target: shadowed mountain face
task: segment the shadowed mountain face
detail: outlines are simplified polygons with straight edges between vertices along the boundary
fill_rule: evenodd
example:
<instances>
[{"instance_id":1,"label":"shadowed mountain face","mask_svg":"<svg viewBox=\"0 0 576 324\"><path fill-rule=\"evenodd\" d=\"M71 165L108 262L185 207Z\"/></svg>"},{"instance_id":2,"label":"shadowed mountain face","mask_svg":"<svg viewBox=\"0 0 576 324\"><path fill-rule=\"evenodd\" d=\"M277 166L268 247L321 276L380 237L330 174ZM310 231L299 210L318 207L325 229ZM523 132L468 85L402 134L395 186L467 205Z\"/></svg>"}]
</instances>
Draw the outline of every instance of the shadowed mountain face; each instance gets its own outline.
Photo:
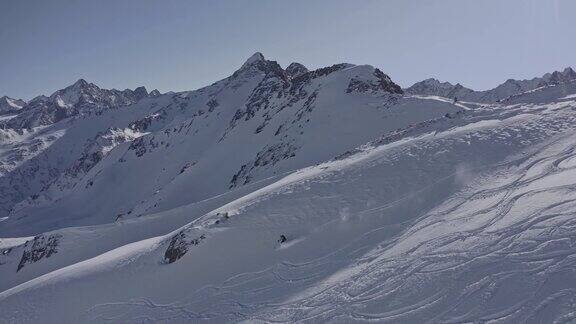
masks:
<instances>
[{"instance_id":1,"label":"shadowed mountain face","mask_svg":"<svg viewBox=\"0 0 576 324\"><path fill-rule=\"evenodd\" d=\"M47 97L41 96L26 103L7 98L11 111L0 117L0 322L169 322L173 323L262 321L267 322L469 322L538 323L567 322L574 318L576 251L573 246L575 200L576 81L572 69L525 81L510 80L491 91L480 92L430 79L403 90L383 72L369 65L336 64L311 71L296 62L285 68L257 52L228 77L198 90L161 94L156 90L107 90L82 80Z\"/></svg>"}]
</instances>

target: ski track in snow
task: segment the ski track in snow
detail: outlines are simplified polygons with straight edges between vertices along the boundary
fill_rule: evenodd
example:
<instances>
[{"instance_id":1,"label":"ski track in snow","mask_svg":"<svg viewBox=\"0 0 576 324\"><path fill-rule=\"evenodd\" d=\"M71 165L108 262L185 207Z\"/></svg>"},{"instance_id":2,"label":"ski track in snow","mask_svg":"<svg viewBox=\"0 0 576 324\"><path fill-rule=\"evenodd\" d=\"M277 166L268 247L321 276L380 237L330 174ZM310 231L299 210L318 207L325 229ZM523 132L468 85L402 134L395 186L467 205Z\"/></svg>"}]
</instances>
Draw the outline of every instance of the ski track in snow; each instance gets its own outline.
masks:
<instances>
[{"instance_id":1,"label":"ski track in snow","mask_svg":"<svg viewBox=\"0 0 576 324\"><path fill-rule=\"evenodd\" d=\"M424 233L426 239L395 256L386 256L385 248L377 248L364 255L363 237L325 258L301 264L286 263L259 273L246 273L230 279L230 283L201 292L185 306L155 305L150 301L134 302L129 305L101 305L96 308L120 307L130 309L130 315L112 319L122 321L129 320L131 314L146 313L151 309L163 315L153 318L162 320L189 319L232 318L280 322L333 320L346 322L360 320L396 321L419 320L450 322L485 321L536 321L550 312L547 308L553 299L563 321L573 320L576 314L569 311L573 307L576 294L576 284L569 284L563 280L574 279L576 250L572 245L576 223L570 211L576 203L576 186L555 186L527 190L547 176L575 171L574 167L566 169L557 167L561 162L576 157L573 145L556 155L535 156L518 170L506 176L515 180L494 188L486 188L463 196L425 217L400 239L399 243ZM527 215L502 228L490 228L510 216L510 210L518 208L519 200L526 196L536 197L557 191L566 191L562 200L547 203L545 207L523 208L522 213ZM357 260L356 264L332 275L313 288L285 301L274 303L262 302L261 293L274 301L269 292L300 288L305 289L318 278L326 277L337 264L346 264L346 260ZM184 310L194 308L196 302L206 306L206 296L219 301L213 314L195 314ZM436 237L429 235L439 230L466 228L475 218L480 218L478 226L467 230L445 233ZM215 311L222 305L222 300L236 311L221 315ZM544 170L529 177L532 167L544 162ZM497 301L502 298L515 301L507 308L501 308ZM553 289L555 294L543 298L546 291ZM500 296L500 292L506 289L514 293ZM260 288L244 290L243 286ZM490 197L499 197L495 202Z\"/></svg>"}]
</instances>

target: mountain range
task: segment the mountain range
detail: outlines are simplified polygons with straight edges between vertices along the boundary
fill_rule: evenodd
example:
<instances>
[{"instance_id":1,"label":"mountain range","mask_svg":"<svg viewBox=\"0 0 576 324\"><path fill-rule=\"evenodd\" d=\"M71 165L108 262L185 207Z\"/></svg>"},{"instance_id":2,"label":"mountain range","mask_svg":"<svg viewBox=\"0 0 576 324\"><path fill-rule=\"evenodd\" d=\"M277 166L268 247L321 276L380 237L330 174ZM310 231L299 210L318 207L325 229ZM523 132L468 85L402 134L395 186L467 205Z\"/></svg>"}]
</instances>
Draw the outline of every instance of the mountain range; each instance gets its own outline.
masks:
<instances>
[{"instance_id":1,"label":"mountain range","mask_svg":"<svg viewBox=\"0 0 576 324\"><path fill-rule=\"evenodd\" d=\"M284 67L256 52L228 77L197 90L161 93L144 89L108 90L81 79L49 96L39 96L27 102L2 96L0 103L0 322L267 322L553 322L574 320L576 235L574 174L576 123L576 73L570 68L529 80L510 80L489 91L476 91L429 78L404 90L376 66L342 63L312 70L297 62Z\"/></svg>"},{"instance_id":2,"label":"mountain range","mask_svg":"<svg viewBox=\"0 0 576 324\"><path fill-rule=\"evenodd\" d=\"M441 82L432 78L417 83L406 89L406 93L417 95L434 95L449 98L454 98L465 101L487 103L494 103L503 101L513 96L544 87L548 87L560 85L571 81L576 80L576 73L572 68L568 67L562 71L556 71L552 73L547 73L541 77L537 77L530 80L518 80L510 79L493 89L482 91L476 91L465 87L458 83L454 85L448 82Z\"/></svg>"}]
</instances>

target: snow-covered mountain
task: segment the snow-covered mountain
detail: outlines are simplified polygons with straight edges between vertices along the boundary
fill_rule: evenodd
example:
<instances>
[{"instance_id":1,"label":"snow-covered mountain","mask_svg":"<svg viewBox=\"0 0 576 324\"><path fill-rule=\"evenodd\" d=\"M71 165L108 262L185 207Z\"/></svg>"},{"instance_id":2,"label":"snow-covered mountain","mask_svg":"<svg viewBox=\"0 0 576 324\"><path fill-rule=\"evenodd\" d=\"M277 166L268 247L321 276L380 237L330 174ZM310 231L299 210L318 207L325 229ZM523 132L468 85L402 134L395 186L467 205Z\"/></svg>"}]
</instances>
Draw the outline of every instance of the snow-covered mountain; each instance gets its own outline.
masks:
<instances>
[{"instance_id":1,"label":"snow-covered mountain","mask_svg":"<svg viewBox=\"0 0 576 324\"><path fill-rule=\"evenodd\" d=\"M144 87L140 87L133 90L127 89L123 91L102 89L97 86L82 79L80 79L72 85L61 90L57 91L48 97L42 95L35 98L25 105L20 107L21 111L16 118L11 119L3 124L5 128L21 129L22 128L31 128L53 124L63 119L82 114L82 115L99 114L106 110L129 105L149 96L148 92Z\"/></svg>"},{"instance_id":2,"label":"snow-covered mountain","mask_svg":"<svg viewBox=\"0 0 576 324\"><path fill-rule=\"evenodd\" d=\"M4 97L0 97L0 115L13 114L18 113L20 109L22 109L26 104L26 102L20 99L16 99L10 98L6 96L2 96Z\"/></svg>"},{"instance_id":3,"label":"snow-covered mountain","mask_svg":"<svg viewBox=\"0 0 576 324\"><path fill-rule=\"evenodd\" d=\"M338 64L310 71L298 62L284 68L257 52L229 77L201 89L177 93L105 90L81 81L52 95L31 100L17 116L4 120L0 132L0 204L0 322L254 322L535 322L569 321L574 317L575 279L573 162L576 131L576 81L564 80L511 95L497 104L452 103L450 85L427 81L436 92L407 94L385 74L370 65ZM40 98L44 104L31 105Z\"/></svg>"},{"instance_id":4,"label":"snow-covered mountain","mask_svg":"<svg viewBox=\"0 0 576 324\"><path fill-rule=\"evenodd\" d=\"M104 108L93 114L91 106L78 108L74 119L66 118L40 130L42 145L49 146L37 155L29 154L29 160L11 167L15 170L0 179L4 210L11 215L0 228L0 233L15 235L29 235L60 227L64 217L69 219L68 225L100 224L166 210L214 196L255 181L278 175L330 159L387 132L462 109L448 103L403 97L401 89L379 70L370 66L339 64L308 72L304 68L283 70L276 62L265 60L259 52L246 61L233 75L210 86L195 91L172 94L152 98L148 97L122 109ZM62 90L50 97L57 99ZM72 216L68 210L76 210Z\"/></svg>"},{"instance_id":5,"label":"snow-covered mountain","mask_svg":"<svg viewBox=\"0 0 576 324\"><path fill-rule=\"evenodd\" d=\"M441 82L435 79L428 79L417 83L406 89L406 93L416 95L432 95L450 98L458 98L459 100L484 103L493 103L501 101L515 95L545 87L554 86L569 82L576 80L576 73L572 68L568 67L562 71L556 71L552 73L548 73L541 77L534 78L530 80L516 80L510 79L493 89L484 91L475 91L458 84L454 85L448 82Z\"/></svg>"},{"instance_id":6,"label":"snow-covered mountain","mask_svg":"<svg viewBox=\"0 0 576 324\"><path fill-rule=\"evenodd\" d=\"M415 84L405 90L407 94L420 95L439 96L447 98L466 98L471 95L475 93L475 91L471 89L465 87L458 83L459 84L454 85L448 82L441 82L433 78L430 78Z\"/></svg>"}]
</instances>

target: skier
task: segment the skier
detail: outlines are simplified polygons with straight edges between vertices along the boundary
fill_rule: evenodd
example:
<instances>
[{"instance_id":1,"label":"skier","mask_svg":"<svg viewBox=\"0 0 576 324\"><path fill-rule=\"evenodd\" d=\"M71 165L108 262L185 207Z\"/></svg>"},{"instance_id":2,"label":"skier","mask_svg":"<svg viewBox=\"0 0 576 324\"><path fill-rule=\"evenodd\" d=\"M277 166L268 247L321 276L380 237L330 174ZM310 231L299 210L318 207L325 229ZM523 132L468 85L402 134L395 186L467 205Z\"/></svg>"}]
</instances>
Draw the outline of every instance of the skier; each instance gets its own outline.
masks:
<instances>
[{"instance_id":1,"label":"skier","mask_svg":"<svg viewBox=\"0 0 576 324\"><path fill-rule=\"evenodd\" d=\"M286 236L282 234L281 236L280 234L280 239L277 241L281 244L287 241L287 240Z\"/></svg>"},{"instance_id":2,"label":"skier","mask_svg":"<svg viewBox=\"0 0 576 324\"><path fill-rule=\"evenodd\" d=\"M454 103L455 105L458 101L458 98L456 97L454 97L453 105Z\"/></svg>"}]
</instances>

